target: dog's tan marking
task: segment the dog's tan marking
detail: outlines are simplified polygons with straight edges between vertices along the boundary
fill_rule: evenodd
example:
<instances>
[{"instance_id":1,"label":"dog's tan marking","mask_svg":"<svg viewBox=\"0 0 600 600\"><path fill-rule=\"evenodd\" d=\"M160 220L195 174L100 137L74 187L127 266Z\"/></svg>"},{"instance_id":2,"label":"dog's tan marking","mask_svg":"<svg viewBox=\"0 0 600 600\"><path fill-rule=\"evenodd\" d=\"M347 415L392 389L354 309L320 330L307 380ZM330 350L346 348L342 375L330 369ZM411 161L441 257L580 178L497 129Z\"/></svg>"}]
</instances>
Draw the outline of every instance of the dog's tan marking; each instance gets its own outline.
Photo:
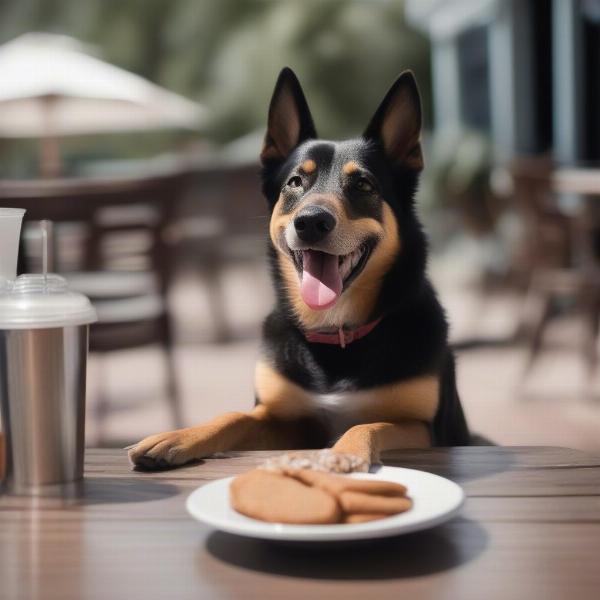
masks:
<instances>
[{"instance_id":1,"label":"dog's tan marking","mask_svg":"<svg viewBox=\"0 0 600 600\"><path fill-rule=\"evenodd\" d=\"M432 421L437 411L439 399L439 382L437 377L428 375L367 389L327 394L317 394L304 389L284 376L264 360L258 360L255 372L255 389L258 399L268 410L271 415L280 418L290 418L327 413L327 417L340 423L365 423L382 421L395 422L407 420Z\"/></svg>"},{"instance_id":2,"label":"dog's tan marking","mask_svg":"<svg viewBox=\"0 0 600 600\"><path fill-rule=\"evenodd\" d=\"M292 382L263 360L258 360L255 370L255 389L256 395L262 405L268 410L271 415L286 419L304 416L311 413L310 397L308 393L298 385Z\"/></svg>"},{"instance_id":3,"label":"dog's tan marking","mask_svg":"<svg viewBox=\"0 0 600 600\"><path fill-rule=\"evenodd\" d=\"M385 235L385 226L375 219L365 217L353 219L349 215L343 200L334 194L318 194L314 193L307 196L288 213L283 212L284 200L281 194L273 209L270 222L270 234L271 240L277 249L281 250L279 245L281 236L285 231L287 226L306 205L314 205L326 207L336 218L338 224L328 239L329 252L340 255L348 254L354 250L366 237L371 236L379 237ZM287 252L283 251L284 256L288 257Z\"/></svg>"},{"instance_id":4,"label":"dog's tan marking","mask_svg":"<svg viewBox=\"0 0 600 600\"><path fill-rule=\"evenodd\" d=\"M316 166L317 166L315 161L311 159L306 159L300 166L300 170L304 172L306 174L311 174L316 170Z\"/></svg>"},{"instance_id":5,"label":"dog's tan marking","mask_svg":"<svg viewBox=\"0 0 600 600\"><path fill-rule=\"evenodd\" d=\"M334 306L325 310L314 310L308 307L301 298L299 276L290 258L281 251L277 257L286 290L295 314L304 328L309 329L346 326L358 326L368 322L374 309L383 278L393 263L400 250L401 243L399 237L397 221L390 206L383 202L383 222L379 223L376 219L364 218L353 220L340 218L334 234L347 241L352 239L351 246L346 252L352 251L360 241L370 235L378 236L379 241L362 272L342 294ZM274 230L278 232L284 227L281 217L274 213L271 228L271 236L275 244Z\"/></svg>"},{"instance_id":6,"label":"dog's tan marking","mask_svg":"<svg viewBox=\"0 0 600 600\"><path fill-rule=\"evenodd\" d=\"M283 200L281 195L275 205L270 219L269 232L272 243L281 255L282 251L279 245L279 238L293 217L294 211L287 213L283 213Z\"/></svg>"},{"instance_id":7,"label":"dog's tan marking","mask_svg":"<svg viewBox=\"0 0 600 600\"><path fill-rule=\"evenodd\" d=\"M364 422L385 421L396 421L408 419L431 422L437 411L439 399L439 382L436 376L423 376L404 381L396 382L355 393L363 399L363 405L359 411L360 420Z\"/></svg>"},{"instance_id":8,"label":"dog's tan marking","mask_svg":"<svg viewBox=\"0 0 600 600\"><path fill-rule=\"evenodd\" d=\"M249 413L233 412L221 415L205 424L159 434L148 437L129 450L129 458L134 465L151 468L180 465L222 451L250 449L286 449L298 447L298 433L292 425L281 424L274 419L265 406L259 405Z\"/></svg>"},{"instance_id":9,"label":"dog's tan marking","mask_svg":"<svg viewBox=\"0 0 600 600\"><path fill-rule=\"evenodd\" d=\"M281 159L281 154L273 142L267 137L264 143L260 154L260 158L263 163L272 160L276 160Z\"/></svg>"},{"instance_id":10,"label":"dog's tan marking","mask_svg":"<svg viewBox=\"0 0 600 600\"><path fill-rule=\"evenodd\" d=\"M350 175L355 172L359 170L359 165L354 161L349 161L344 164L342 168L343 173L347 175Z\"/></svg>"},{"instance_id":11,"label":"dog's tan marking","mask_svg":"<svg viewBox=\"0 0 600 600\"><path fill-rule=\"evenodd\" d=\"M354 426L343 435L333 447L333 451L353 454L362 458L369 463L379 462L380 458L380 453L386 450L402 448L428 448L431 444L430 434L426 424L419 421L407 421L400 423L393 423L385 422L362 424Z\"/></svg>"}]
</instances>

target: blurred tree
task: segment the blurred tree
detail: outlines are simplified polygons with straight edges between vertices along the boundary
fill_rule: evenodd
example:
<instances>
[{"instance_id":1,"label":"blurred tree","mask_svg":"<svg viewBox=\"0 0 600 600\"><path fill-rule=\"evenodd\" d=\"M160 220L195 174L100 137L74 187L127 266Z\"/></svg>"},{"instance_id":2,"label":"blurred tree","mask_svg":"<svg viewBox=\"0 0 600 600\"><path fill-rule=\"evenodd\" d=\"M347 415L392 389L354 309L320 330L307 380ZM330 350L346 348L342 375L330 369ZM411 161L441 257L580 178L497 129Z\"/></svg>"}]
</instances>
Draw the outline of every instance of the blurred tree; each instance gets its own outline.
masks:
<instances>
[{"instance_id":1,"label":"blurred tree","mask_svg":"<svg viewBox=\"0 0 600 600\"><path fill-rule=\"evenodd\" d=\"M426 115L429 115L429 59L427 42L405 25L402 2L378 2L338 0L305 0L258 3L269 6L269 11L261 15L250 15L229 32L228 39L221 44L207 72L206 97L215 111L215 135L230 137L264 125L265 111L277 73L285 63L296 70L304 86L321 135L336 137L360 132L395 76L405 68L414 68L425 96Z\"/></svg>"},{"instance_id":2,"label":"blurred tree","mask_svg":"<svg viewBox=\"0 0 600 600\"><path fill-rule=\"evenodd\" d=\"M426 119L430 113L429 45L426 39L406 25L402 0L0 0L0 42L5 42L28 30L49 31L71 35L96 47L103 58L208 105L214 115L207 132L215 141L224 142L264 126L267 105L277 73L286 63L296 70L306 90L320 133L325 136L337 137L360 132L394 77L403 69L411 68L415 71L423 93Z\"/></svg>"}]
</instances>

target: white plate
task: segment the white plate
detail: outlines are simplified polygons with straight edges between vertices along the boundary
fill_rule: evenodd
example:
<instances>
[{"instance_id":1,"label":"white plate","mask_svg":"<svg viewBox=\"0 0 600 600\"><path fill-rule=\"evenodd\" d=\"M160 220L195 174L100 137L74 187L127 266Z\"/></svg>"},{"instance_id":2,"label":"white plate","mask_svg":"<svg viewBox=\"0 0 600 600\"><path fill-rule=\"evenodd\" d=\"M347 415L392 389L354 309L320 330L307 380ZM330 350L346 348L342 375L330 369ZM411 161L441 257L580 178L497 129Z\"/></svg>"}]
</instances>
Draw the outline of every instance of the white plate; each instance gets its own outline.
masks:
<instances>
[{"instance_id":1,"label":"white plate","mask_svg":"<svg viewBox=\"0 0 600 600\"><path fill-rule=\"evenodd\" d=\"M295 525L267 523L244 516L232 509L229 500L229 487L233 478L221 479L200 487L189 496L186 505L188 510L193 517L222 531L244 536L271 540L309 542L354 540L394 536L429 528L448 520L457 514L464 501L464 491L456 483L431 473L410 469L391 467L382 467L375 473L350 475L351 477L393 481L405 485L413 502L413 507L407 512L379 520L360 524L310 525Z\"/></svg>"}]
</instances>

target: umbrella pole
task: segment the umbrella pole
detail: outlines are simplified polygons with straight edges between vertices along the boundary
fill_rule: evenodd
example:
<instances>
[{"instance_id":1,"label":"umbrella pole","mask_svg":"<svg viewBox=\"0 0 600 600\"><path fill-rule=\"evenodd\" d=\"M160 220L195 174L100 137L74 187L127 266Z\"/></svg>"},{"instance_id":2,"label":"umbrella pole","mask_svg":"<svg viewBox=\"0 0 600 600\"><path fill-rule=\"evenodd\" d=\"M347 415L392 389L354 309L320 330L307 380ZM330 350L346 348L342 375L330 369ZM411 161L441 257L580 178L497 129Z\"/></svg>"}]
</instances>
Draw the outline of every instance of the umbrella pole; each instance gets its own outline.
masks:
<instances>
[{"instance_id":1,"label":"umbrella pole","mask_svg":"<svg viewBox=\"0 0 600 600\"><path fill-rule=\"evenodd\" d=\"M56 137L44 136L40 142L40 174L42 178L53 178L61 176L62 169L60 149L58 141Z\"/></svg>"},{"instance_id":2,"label":"umbrella pole","mask_svg":"<svg viewBox=\"0 0 600 600\"><path fill-rule=\"evenodd\" d=\"M53 95L48 95L42 98L42 107L45 133L40 140L40 175L44 178L54 178L62 175L62 162L59 143L57 137L54 133L53 113L55 102L59 99Z\"/></svg>"}]
</instances>

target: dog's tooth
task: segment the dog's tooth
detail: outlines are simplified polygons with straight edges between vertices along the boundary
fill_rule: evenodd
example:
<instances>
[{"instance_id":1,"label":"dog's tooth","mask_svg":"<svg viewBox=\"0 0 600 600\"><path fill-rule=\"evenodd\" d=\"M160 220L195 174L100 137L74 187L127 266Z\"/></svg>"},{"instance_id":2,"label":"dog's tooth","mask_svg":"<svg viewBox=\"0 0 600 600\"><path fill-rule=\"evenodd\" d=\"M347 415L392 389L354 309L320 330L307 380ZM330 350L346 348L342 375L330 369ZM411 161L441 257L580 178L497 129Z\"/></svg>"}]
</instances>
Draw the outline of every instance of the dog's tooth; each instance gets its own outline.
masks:
<instances>
[{"instance_id":1,"label":"dog's tooth","mask_svg":"<svg viewBox=\"0 0 600 600\"><path fill-rule=\"evenodd\" d=\"M344 259L339 265L339 271L342 276L345 274L347 265L347 261Z\"/></svg>"},{"instance_id":2,"label":"dog's tooth","mask_svg":"<svg viewBox=\"0 0 600 600\"><path fill-rule=\"evenodd\" d=\"M363 253L362 248L360 248L356 251L355 251L352 263L353 267L357 265L362 257Z\"/></svg>"},{"instance_id":3,"label":"dog's tooth","mask_svg":"<svg viewBox=\"0 0 600 600\"><path fill-rule=\"evenodd\" d=\"M350 257L349 255L344 256L339 270L342 278L343 280L350 270L351 266Z\"/></svg>"}]
</instances>

